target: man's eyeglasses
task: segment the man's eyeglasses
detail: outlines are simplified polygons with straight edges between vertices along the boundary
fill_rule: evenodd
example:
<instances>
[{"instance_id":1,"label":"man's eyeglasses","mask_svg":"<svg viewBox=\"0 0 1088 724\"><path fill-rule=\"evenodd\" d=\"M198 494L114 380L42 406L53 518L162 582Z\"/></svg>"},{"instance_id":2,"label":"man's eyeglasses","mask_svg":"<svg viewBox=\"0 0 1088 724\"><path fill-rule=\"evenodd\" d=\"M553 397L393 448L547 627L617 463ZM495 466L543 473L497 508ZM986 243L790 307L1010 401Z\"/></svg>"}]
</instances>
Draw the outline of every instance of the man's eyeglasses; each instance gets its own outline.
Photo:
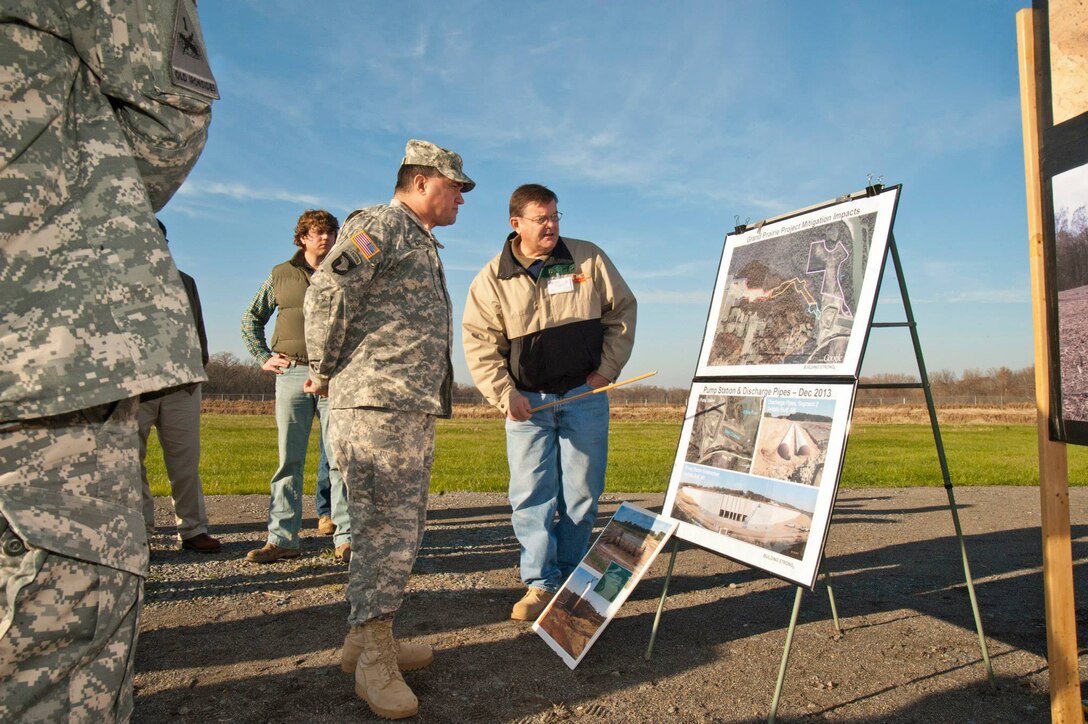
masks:
<instances>
[{"instance_id":1,"label":"man's eyeglasses","mask_svg":"<svg viewBox=\"0 0 1088 724\"><path fill-rule=\"evenodd\" d=\"M535 217L519 217L533 222L538 225L543 225L548 222L558 223L562 216L562 212L557 212L550 215L543 215Z\"/></svg>"}]
</instances>

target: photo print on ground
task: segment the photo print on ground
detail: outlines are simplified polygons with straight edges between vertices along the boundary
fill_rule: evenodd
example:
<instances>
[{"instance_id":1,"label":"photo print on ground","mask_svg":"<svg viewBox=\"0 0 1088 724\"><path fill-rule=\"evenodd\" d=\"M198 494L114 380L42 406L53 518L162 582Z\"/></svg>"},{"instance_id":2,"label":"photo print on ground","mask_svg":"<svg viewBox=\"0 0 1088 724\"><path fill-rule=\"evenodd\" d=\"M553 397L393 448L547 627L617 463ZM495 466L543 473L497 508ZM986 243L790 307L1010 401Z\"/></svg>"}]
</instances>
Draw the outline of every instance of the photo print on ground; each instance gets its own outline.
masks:
<instances>
[{"instance_id":1,"label":"photo print on ground","mask_svg":"<svg viewBox=\"0 0 1088 724\"><path fill-rule=\"evenodd\" d=\"M570 670L577 666L630 595L676 528L678 523L625 502L620 507L605 527L581 562L531 628L561 657Z\"/></svg>"}]
</instances>

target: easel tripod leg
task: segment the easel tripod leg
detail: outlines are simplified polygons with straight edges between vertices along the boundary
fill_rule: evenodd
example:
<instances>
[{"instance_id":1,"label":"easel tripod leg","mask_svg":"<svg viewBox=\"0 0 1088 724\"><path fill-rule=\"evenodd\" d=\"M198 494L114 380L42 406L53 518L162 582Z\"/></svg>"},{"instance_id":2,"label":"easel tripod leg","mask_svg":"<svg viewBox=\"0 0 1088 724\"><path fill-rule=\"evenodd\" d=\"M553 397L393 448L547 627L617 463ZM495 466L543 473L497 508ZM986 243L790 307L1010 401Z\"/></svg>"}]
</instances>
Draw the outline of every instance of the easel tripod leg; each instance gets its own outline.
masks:
<instances>
[{"instance_id":1,"label":"easel tripod leg","mask_svg":"<svg viewBox=\"0 0 1088 724\"><path fill-rule=\"evenodd\" d=\"M988 648L984 632L978 604L957 509L952 488L950 484L945 487L960 549L966 583L980 645L981 653L991 688L996 689L996 682L988 652Z\"/></svg>"},{"instance_id":2,"label":"easel tripod leg","mask_svg":"<svg viewBox=\"0 0 1088 724\"><path fill-rule=\"evenodd\" d=\"M651 657L668 590L679 546L679 539L674 538L673 542L672 551L659 603L655 617L649 642L647 649L644 655L644 660L649 660Z\"/></svg>"},{"instance_id":3,"label":"easel tripod leg","mask_svg":"<svg viewBox=\"0 0 1088 724\"><path fill-rule=\"evenodd\" d=\"M799 612L803 592L803 588L799 586L796 589L795 599L788 630L778 677L768 719L768 724L775 724L778 705L783 686L792 644L793 637Z\"/></svg>"},{"instance_id":4,"label":"easel tripod leg","mask_svg":"<svg viewBox=\"0 0 1088 724\"><path fill-rule=\"evenodd\" d=\"M824 567L823 572L824 578L828 593L829 601L833 618L833 623L836 633L841 635L842 631L839 622L834 594L832 589L830 573Z\"/></svg>"},{"instance_id":5,"label":"easel tripod leg","mask_svg":"<svg viewBox=\"0 0 1088 724\"><path fill-rule=\"evenodd\" d=\"M892 234L888 248L894 265L918 367L921 385L925 398L934 438L939 463L957 538L960 548L966 583L980 645L981 654L991 688L996 688L996 683L991 664L969 564L966 548L954 496L950 473L941 435L932 392L927 373L917 329L895 240Z\"/></svg>"}]
</instances>

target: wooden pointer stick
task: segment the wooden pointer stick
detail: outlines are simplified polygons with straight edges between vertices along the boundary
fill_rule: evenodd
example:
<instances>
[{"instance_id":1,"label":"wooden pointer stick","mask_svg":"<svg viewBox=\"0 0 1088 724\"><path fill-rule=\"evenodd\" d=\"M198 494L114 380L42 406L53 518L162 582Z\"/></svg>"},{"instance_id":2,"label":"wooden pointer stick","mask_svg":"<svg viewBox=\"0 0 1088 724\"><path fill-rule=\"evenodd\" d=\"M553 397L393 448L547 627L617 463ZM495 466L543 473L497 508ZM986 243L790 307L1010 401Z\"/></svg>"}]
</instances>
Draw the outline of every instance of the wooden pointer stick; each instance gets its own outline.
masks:
<instances>
[{"instance_id":1,"label":"wooden pointer stick","mask_svg":"<svg viewBox=\"0 0 1088 724\"><path fill-rule=\"evenodd\" d=\"M625 380L617 382L576 395L572 397L558 400L530 409L530 413L532 413L586 397L592 395L604 392L620 386L625 385L647 378L656 374L656 371L653 371Z\"/></svg>"}]
</instances>

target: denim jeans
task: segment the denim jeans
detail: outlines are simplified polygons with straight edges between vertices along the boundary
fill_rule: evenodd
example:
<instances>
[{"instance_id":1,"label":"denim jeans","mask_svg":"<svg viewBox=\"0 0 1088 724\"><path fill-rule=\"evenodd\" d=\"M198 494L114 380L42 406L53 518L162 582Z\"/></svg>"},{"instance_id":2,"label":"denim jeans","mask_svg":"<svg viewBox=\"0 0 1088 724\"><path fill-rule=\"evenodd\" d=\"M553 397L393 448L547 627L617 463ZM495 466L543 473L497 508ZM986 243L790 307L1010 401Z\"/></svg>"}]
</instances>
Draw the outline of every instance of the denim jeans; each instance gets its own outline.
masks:
<instances>
[{"instance_id":1,"label":"denim jeans","mask_svg":"<svg viewBox=\"0 0 1088 724\"><path fill-rule=\"evenodd\" d=\"M506 420L507 453L510 472L509 494L514 532L520 544L521 579L529 586L555 591L577 566L587 551L597 511L598 500L604 489L608 442L609 408L606 394L601 393L534 413L527 422ZM523 392L533 407L589 391L587 384L561 395Z\"/></svg>"},{"instance_id":2,"label":"denim jeans","mask_svg":"<svg viewBox=\"0 0 1088 724\"><path fill-rule=\"evenodd\" d=\"M309 368L293 365L276 378L276 417L278 430L279 466L271 481L268 526L268 542L284 547L300 548L299 533L302 523L303 478L305 458L314 416L318 415L323 441L328 452L328 398L303 392L303 385L309 377ZM329 454L332 507L332 518L337 527L333 545L350 542L350 527L345 483L335 463L335 457Z\"/></svg>"},{"instance_id":3,"label":"denim jeans","mask_svg":"<svg viewBox=\"0 0 1088 724\"><path fill-rule=\"evenodd\" d=\"M325 444L324 435L320 435L320 455L317 472L315 496L315 503L316 513L319 518L323 516L331 516L332 505L331 498L330 466Z\"/></svg>"}]
</instances>

